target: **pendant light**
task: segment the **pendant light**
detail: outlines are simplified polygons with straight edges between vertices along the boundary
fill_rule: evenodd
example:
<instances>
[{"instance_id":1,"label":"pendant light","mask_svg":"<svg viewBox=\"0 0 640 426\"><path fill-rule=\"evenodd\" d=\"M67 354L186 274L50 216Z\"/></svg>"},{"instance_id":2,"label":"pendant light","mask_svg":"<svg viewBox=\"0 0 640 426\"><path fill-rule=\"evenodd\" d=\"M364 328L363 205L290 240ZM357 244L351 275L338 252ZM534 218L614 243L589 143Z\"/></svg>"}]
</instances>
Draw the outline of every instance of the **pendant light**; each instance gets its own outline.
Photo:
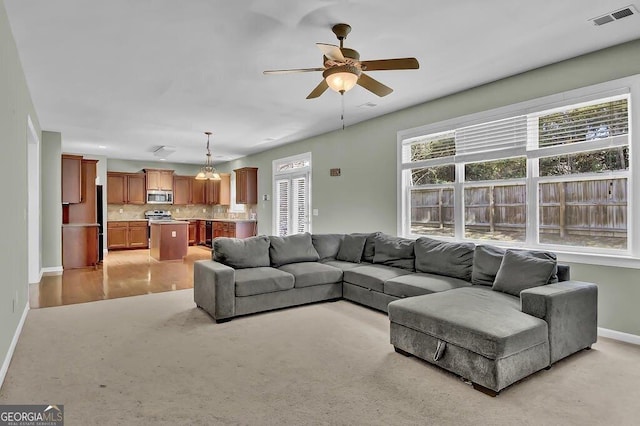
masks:
<instances>
[{"instance_id":1,"label":"pendant light","mask_svg":"<svg viewBox=\"0 0 640 426\"><path fill-rule=\"evenodd\" d=\"M207 149L206 160L204 165L194 179L199 180L221 180L220 175L216 171L212 164L210 146L210 138L211 132L204 132L207 136Z\"/></svg>"}]
</instances>

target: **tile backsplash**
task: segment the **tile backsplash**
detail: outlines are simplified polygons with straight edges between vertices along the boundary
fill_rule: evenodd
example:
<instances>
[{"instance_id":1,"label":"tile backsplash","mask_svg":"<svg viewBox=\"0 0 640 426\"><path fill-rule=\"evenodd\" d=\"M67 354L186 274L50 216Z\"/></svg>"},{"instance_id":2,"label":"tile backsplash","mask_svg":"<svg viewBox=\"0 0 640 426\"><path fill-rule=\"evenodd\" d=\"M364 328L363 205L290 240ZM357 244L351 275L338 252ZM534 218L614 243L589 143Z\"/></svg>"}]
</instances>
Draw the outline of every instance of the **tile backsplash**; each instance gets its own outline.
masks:
<instances>
[{"instance_id":1,"label":"tile backsplash","mask_svg":"<svg viewBox=\"0 0 640 426\"><path fill-rule=\"evenodd\" d=\"M157 204L149 205L113 204L107 204L107 220L136 220L145 219L144 213L149 210L167 210L171 212L173 218L182 219L194 218L203 219L224 219L228 218L237 219L245 219L249 218L251 213L256 211L255 206L248 205L245 212L228 212L228 206L196 205L181 206Z\"/></svg>"}]
</instances>

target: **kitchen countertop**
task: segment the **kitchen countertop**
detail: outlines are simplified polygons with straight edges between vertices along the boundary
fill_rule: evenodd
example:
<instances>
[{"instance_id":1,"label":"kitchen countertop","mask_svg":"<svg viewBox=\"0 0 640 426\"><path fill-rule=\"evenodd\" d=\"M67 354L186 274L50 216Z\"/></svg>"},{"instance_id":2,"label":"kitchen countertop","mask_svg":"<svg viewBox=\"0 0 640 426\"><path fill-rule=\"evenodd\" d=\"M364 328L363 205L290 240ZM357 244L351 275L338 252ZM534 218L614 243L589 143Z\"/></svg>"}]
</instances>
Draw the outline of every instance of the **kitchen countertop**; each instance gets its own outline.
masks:
<instances>
[{"instance_id":1,"label":"kitchen countertop","mask_svg":"<svg viewBox=\"0 0 640 426\"><path fill-rule=\"evenodd\" d=\"M62 224L62 227L94 227L101 226L97 223L73 223L69 224Z\"/></svg>"},{"instance_id":2,"label":"kitchen countertop","mask_svg":"<svg viewBox=\"0 0 640 426\"><path fill-rule=\"evenodd\" d=\"M188 224L188 220L177 220L174 219L170 220L158 220L150 221L149 224L152 225L163 225L182 224Z\"/></svg>"},{"instance_id":3,"label":"kitchen countertop","mask_svg":"<svg viewBox=\"0 0 640 426\"><path fill-rule=\"evenodd\" d=\"M183 220L187 221L192 220L212 221L219 222L235 222L233 223L240 222L257 222L257 220L245 219L237 219L211 218L181 218L175 220Z\"/></svg>"}]
</instances>

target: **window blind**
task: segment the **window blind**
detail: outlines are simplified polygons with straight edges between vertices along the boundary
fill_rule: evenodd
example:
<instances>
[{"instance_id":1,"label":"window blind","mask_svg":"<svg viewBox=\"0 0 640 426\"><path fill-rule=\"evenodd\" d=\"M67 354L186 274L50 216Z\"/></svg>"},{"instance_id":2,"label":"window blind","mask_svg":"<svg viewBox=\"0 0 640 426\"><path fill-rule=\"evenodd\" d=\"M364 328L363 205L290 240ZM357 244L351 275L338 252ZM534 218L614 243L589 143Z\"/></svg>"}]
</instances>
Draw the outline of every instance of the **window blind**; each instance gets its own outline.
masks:
<instances>
[{"instance_id":1,"label":"window blind","mask_svg":"<svg viewBox=\"0 0 640 426\"><path fill-rule=\"evenodd\" d=\"M523 115L461 128L455 131L456 159L461 161L472 160L480 154L485 154L494 151L504 151L508 150L512 151L516 154L521 151L524 154L527 142L527 117Z\"/></svg>"},{"instance_id":2,"label":"window blind","mask_svg":"<svg viewBox=\"0 0 640 426\"><path fill-rule=\"evenodd\" d=\"M629 132L628 102L626 98L618 100L571 108L544 115L544 113L538 117L538 148L581 142L598 140L616 136L625 135Z\"/></svg>"},{"instance_id":3,"label":"window blind","mask_svg":"<svg viewBox=\"0 0 640 426\"><path fill-rule=\"evenodd\" d=\"M277 204L276 218L277 234L279 236L285 236L289 234L290 226L289 217L290 219L289 208L289 186L290 182L289 179L282 179L276 181L277 198L276 196Z\"/></svg>"}]
</instances>

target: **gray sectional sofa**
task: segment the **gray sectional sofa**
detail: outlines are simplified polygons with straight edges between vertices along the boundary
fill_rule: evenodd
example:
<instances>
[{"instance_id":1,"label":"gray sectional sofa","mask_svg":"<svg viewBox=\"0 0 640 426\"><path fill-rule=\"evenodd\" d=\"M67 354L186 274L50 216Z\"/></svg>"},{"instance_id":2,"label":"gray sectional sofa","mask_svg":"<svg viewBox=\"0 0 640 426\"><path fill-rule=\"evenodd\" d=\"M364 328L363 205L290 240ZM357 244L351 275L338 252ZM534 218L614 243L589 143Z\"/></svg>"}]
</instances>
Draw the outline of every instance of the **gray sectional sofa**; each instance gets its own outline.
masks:
<instances>
[{"instance_id":1,"label":"gray sectional sofa","mask_svg":"<svg viewBox=\"0 0 640 426\"><path fill-rule=\"evenodd\" d=\"M557 264L554 253L499 248L493 246L441 241L424 237L413 240L376 233L367 234L299 234L286 237L260 236L243 239L219 238L213 242L212 260L199 261L194 264L194 299L197 306L205 310L218 322L253 313L316 302L342 298L389 313L391 340L397 352L418 357L455 373L471 381L476 389L494 395L507 386L573 353L591 346L597 339L597 285L569 280L569 267Z\"/></svg>"}]
</instances>

